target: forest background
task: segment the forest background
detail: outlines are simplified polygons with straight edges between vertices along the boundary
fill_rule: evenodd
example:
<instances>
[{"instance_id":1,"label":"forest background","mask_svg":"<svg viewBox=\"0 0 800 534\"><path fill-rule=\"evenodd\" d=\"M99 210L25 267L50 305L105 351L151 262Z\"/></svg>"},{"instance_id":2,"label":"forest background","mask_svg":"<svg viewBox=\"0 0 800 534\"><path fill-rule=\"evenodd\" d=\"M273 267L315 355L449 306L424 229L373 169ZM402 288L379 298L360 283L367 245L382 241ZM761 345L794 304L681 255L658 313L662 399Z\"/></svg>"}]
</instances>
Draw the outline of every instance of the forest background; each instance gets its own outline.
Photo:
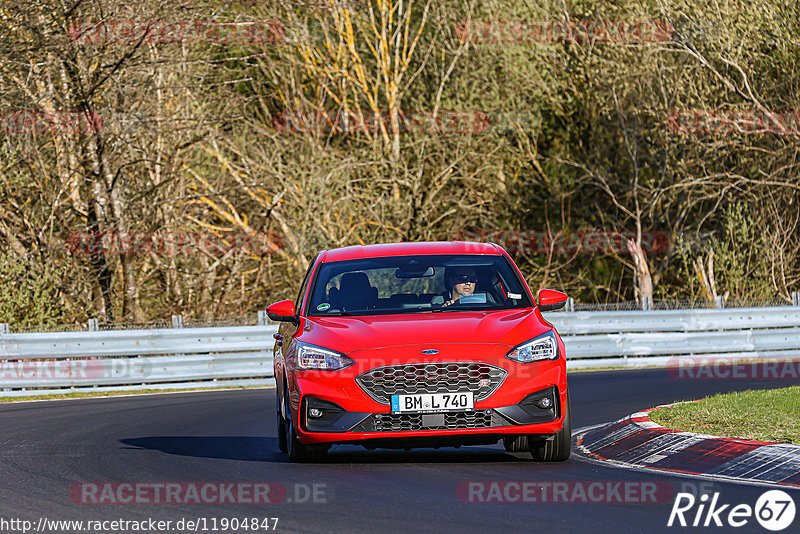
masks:
<instances>
[{"instance_id":1,"label":"forest background","mask_svg":"<svg viewBox=\"0 0 800 534\"><path fill-rule=\"evenodd\" d=\"M773 299L789 303L800 286L800 180L798 154L800 127L800 6L793 0L488 0L169 0L5 0L0 6L0 321L18 326L83 322L142 322L180 314L202 318L251 313L281 298L292 298L310 261L320 249L383 242L465 239L498 242L513 254L532 289L559 288L585 303L656 300Z\"/></svg>"}]
</instances>

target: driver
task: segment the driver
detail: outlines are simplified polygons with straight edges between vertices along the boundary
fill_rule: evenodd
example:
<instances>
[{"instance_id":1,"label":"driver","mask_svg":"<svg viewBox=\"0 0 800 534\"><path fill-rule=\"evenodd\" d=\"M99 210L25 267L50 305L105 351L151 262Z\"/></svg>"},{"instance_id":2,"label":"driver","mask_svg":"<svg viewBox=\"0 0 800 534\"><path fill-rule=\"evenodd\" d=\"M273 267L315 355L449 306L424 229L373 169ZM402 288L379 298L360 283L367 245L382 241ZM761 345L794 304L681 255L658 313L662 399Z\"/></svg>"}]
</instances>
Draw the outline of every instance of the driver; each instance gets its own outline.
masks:
<instances>
[{"instance_id":1,"label":"driver","mask_svg":"<svg viewBox=\"0 0 800 534\"><path fill-rule=\"evenodd\" d=\"M448 276L446 282L449 289L449 300L443 303L443 308L458 302L462 296L474 294L477 281L477 276L473 268L466 267L462 267L456 269L452 274Z\"/></svg>"}]
</instances>

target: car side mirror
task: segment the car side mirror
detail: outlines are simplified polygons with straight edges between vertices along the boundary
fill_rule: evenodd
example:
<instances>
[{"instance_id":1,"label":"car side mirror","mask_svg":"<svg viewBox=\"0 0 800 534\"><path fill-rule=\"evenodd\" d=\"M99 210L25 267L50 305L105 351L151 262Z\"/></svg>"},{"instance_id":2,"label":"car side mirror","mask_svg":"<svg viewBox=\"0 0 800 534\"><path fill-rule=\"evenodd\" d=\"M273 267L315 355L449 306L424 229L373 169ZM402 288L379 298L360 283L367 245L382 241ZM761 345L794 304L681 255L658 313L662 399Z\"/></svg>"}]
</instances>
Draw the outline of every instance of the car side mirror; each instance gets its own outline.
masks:
<instances>
[{"instance_id":1,"label":"car side mirror","mask_svg":"<svg viewBox=\"0 0 800 534\"><path fill-rule=\"evenodd\" d=\"M266 310L269 318L274 321L281 321L297 323L296 311L293 300L287 299L270 305Z\"/></svg>"},{"instance_id":2,"label":"car side mirror","mask_svg":"<svg viewBox=\"0 0 800 534\"><path fill-rule=\"evenodd\" d=\"M540 311L544 312L557 310L563 308L568 298L566 294L562 292L548 289L541 289L538 295L538 304Z\"/></svg>"}]
</instances>

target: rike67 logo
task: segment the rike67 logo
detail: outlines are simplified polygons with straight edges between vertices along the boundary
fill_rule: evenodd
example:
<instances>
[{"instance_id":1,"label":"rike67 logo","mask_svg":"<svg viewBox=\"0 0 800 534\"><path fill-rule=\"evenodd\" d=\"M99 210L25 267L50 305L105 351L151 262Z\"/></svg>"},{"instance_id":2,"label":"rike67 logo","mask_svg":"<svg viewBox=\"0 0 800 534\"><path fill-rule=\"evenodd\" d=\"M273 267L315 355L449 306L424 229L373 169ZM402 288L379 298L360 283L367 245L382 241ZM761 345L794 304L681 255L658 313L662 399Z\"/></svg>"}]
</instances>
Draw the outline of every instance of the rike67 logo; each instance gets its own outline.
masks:
<instances>
[{"instance_id":1,"label":"rike67 logo","mask_svg":"<svg viewBox=\"0 0 800 534\"><path fill-rule=\"evenodd\" d=\"M751 522L753 518L764 528L771 531L782 531L793 523L796 512L796 507L793 498L785 492L780 490L769 490L760 496L753 507L748 504L738 504L720 503L720 492L715 492L712 497L705 493L698 498L691 493L678 493L669 516L667 526L696 527L741 527Z\"/></svg>"}]
</instances>

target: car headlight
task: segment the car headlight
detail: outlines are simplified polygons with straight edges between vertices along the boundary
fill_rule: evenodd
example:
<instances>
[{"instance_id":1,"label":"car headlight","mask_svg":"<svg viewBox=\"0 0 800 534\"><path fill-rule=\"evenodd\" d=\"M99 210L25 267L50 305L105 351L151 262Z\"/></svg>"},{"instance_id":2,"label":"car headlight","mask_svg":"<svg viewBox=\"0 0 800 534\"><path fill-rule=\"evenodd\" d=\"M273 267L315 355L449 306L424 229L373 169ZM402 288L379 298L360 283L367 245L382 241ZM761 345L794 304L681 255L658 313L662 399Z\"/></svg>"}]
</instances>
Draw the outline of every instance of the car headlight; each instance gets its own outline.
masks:
<instances>
[{"instance_id":1,"label":"car headlight","mask_svg":"<svg viewBox=\"0 0 800 534\"><path fill-rule=\"evenodd\" d=\"M558 358L558 345L554 332L550 331L513 348L505 357L521 363L527 363L545 360L553 360Z\"/></svg>"},{"instance_id":2,"label":"car headlight","mask_svg":"<svg viewBox=\"0 0 800 534\"><path fill-rule=\"evenodd\" d=\"M330 350L301 342L298 345L296 359L298 368L305 370L319 370L334 371L342 369L354 364L355 361L343 354Z\"/></svg>"}]
</instances>

